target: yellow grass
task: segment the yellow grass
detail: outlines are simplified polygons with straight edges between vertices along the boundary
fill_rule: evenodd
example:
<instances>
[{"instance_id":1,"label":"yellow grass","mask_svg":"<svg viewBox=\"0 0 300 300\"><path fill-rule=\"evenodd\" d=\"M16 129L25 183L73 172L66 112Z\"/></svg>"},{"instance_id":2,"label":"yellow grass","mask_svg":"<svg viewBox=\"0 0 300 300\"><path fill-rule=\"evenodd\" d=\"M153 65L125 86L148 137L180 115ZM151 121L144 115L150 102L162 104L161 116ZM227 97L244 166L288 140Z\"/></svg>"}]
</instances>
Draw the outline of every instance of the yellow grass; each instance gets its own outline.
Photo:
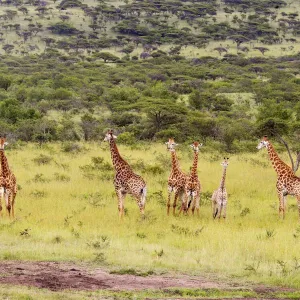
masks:
<instances>
[{"instance_id":1,"label":"yellow grass","mask_svg":"<svg viewBox=\"0 0 300 300\"><path fill-rule=\"evenodd\" d=\"M196 274L203 272L210 272L256 280L299 287L300 283L299 265L300 257L298 250L300 241L300 231L295 199L289 199L289 211L284 221L278 219L278 204L275 188L275 173L264 151L253 154L235 155L230 158L226 183L229 195L228 212L228 219L219 221L212 219L209 199L202 202L200 217L193 216L167 217L165 205L170 156L163 144L142 145L138 150L120 145L120 152L132 164L141 159L146 165L159 166L165 170L161 175L138 172L147 180L148 190L145 220L141 220L136 203L128 196L126 200L127 215L123 221L118 220L117 202L111 176L106 180L97 178L104 175L97 171L93 171L94 178L85 178L79 166L91 164L91 157L102 157L111 164L109 148L106 143L100 144L84 144L85 151L75 155L62 152L60 145L54 144L40 148L33 144L28 144L17 150L7 150L7 155L22 188L17 196L16 203L16 220L11 222L5 214L0 220L0 259L79 261L91 262L113 268L117 267L159 271L171 270ZM218 187L222 170L220 163L223 155L204 153L205 149L200 153L199 174L204 193L211 192ZM191 164L192 154L189 146L180 146L178 152L182 168L187 171ZM53 157L51 164L38 166L33 160L41 154ZM62 182L55 179L55 172L71 177L69 182ZM48 182L33 182L37 174L41 174ZM158 195L162 191L163 197Z\"/></svg>"}]
</instances>

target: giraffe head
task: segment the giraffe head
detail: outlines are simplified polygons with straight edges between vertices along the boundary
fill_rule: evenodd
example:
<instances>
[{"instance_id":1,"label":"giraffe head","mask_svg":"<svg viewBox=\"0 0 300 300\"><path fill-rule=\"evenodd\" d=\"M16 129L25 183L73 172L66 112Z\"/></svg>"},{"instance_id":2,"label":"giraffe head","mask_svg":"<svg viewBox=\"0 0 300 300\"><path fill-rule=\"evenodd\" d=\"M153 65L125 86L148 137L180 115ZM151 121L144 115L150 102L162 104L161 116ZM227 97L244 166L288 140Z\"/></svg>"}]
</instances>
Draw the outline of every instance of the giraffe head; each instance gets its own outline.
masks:
<instances>
[{"instance_id":1,"label":"giraffe head","mask_svg":"<svg viewBox=\"0 0 300 300\"><path fill-rule=\"evenodd\" d=\"M113 134L113 130L109 130L106 134L104 140L105 141L110 141L111 139L115 139L118 137L114 135Z\"/></svg>"},{"instance_id":2,"label":"giraffe head","mask_svg":"<svg viewBox=\"0 0 300 300\"><path fill-rule=\"evenodd\" d=\"M0 136L0 150L4 150L4 147L7 145L9 144L6 142L6 137L4 136L5 137Z\"/></svg>"},{"instance_id":3,"label":"giraffe head","mask_svg":"<svg viewBox=\"0 0 300 300\"><path fill-rule=\"evenodd\" d=\"M171 152L175 151L175 147L179 144L176 144L173 138L170 138L168 142L164 143L167 145L167 150L171 151Z\"/></svg>"},{"instance_id":4,"label":"giraffe head","mask_svg":"<svg viewBox=\"0 0 300 300\"><path fill-rule=\"evenodd\" d=\"M201 146L202 148L202 144L198 144L200 143L196 141L194 143L190 145L193 149L194 152L198 153L200 149Z\"/></svg>"},{"instance_id":5,"label":"giraffe head","mask_svg":"<svg viewBox=\"0 0 300 300\"><path fill-rule=\"evenodd\" d=\"M229 158L225 158L224 156L224 159L222 163L221 162L221 166L224 166L222 167L226 169L228 167L229 163L228 159L229 161Z\"/></svg>"},{"instance_id":6,"label":"giraffe head","mask_svg":"<svg viewBox=\"0 0 300 300\"><path fill-rule=\"evenodd\" d=\"M267 136L265 135L261 140L257 147L258 151L259 150L263 148L268 146L269 142Z\"/></svg>"}]
</instances>

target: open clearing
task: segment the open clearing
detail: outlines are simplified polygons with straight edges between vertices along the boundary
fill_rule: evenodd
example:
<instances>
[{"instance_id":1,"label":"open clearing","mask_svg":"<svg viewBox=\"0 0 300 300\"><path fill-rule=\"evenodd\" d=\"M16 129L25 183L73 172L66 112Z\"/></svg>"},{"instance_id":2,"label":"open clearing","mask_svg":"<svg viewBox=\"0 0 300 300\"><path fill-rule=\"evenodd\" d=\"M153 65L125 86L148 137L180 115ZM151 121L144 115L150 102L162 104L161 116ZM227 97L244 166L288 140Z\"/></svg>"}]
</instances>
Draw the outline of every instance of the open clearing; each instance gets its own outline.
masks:
<instances>
[{"instance_id":1,"label":"open clearing","mask_svg":"<svg viewBox=\"0 0 300 300\"><path fill-rule=\"evenodd\" d=\"M112 182L113 173L109 168L111 160L107 144L85 144L80 153L68 153L59 145L54 143L38 148L31 143L8 151L20 188L16 201L16 219L10 221L4 211L0 221L0 299L32 299L85 299L90 293L96 299L160 299L217 298L300 299L300 259L299 254L300 230L295 199L288 199L289 211L284 221L278 219L278 205L275 188L276 176L265 152L231 155L228 169L227 186L229 194L228 219L220 221L212 220L210 194L219 183L221 173L221 155L202 150L199 160L199 177L203 185L200 216L166 216L166 182L169 172L170 155L163 144L141 145L137 148L120 145L120 151L138 173L143 175L149 186L145 217L142 221L135 202L129 197L125 201L126 214L123 221L118 221L117 204ZM188 170L191 163L191 151L189 145L181 145L177 150L183 170Z\"/></svg>"}]
</instances>

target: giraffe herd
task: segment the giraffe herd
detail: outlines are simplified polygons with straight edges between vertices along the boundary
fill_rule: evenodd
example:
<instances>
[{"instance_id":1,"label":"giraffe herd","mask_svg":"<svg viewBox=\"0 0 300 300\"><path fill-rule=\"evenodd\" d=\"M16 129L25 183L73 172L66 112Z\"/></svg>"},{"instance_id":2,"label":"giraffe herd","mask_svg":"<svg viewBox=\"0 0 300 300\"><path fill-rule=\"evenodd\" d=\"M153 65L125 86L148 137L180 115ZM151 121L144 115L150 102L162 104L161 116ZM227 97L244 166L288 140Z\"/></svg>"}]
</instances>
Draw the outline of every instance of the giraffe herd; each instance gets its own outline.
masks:
<instances>
[{"instance_id":1,"label":"giraffe herd","mask_svg":"<svg viewBox=\"0 0 300 300\"><path fill-rule=\"evenodd\" d=\"M166 144L171 154L171 171L168 182L167 215L170 215L171 199L172 192L174 193L173 208L173 214L175 216L178 198L181 202L179 214L183 211L186 215L190 207L193 215L195 210L199 215L201 186L197 173L199 149L202 145L195 141L191 146L194 153L194 157L192 167L190 173L186 174L181 170L175 148L177 145L172 137ZM140 209L141 214L144 215L147 188L144 180L139 176L135 174L129 165L120 155L117 147L115 141L116 136L113 135L113 130L107 132L104 140L109 142L112 160L116 172L114 182L116 192L118 200L119 217L124 216L124 199L127 194L131 194L136 200ZM267 148L270 159L277 174L277 182L276 186L279 199L279 214L285 215L286 197L288 195L296 196L298 202L299 216L300 221L300 179L294 174L293 170L280 159L273 146L268 140L265 135L258 145L257 149ZM225 158L222 163L223 171L219 188L214 191L211 199L212 203L212 214L213 218L226 218L228 195L225 185L226 173L229 162L229 158Z\"/></svg>"},{"instance_id":2,"label":"giraffe herd","mask_svg":"<svg viewBox=\"0 0 300 300\"><path fill-rule=\"evenodd\" d=\"M177 145L171 137L166 145L171 154L171 172L168 181L167 215L170 215L171 199L172 193L174 194L173 207L173 215L176 215L177 200L181 202L179 213L183 212L187 215L191 207L192 215L196 211L199 216L201 186L197 171L199 150L202 145L195 141L191 146L194 154L192 166L189 174L185 173L181 170L175 148ZM115 141L116 137L110 129L106 134L104 140L109 142L112 162L115 172L114 185L118 200L119 219L124 216L124 201L127 194L129 194L136 199L141 215L144 216L147 188L145 181L142 177L134 173L131 167L120 154ZM286 195L296 196L298 204L299 219L300 221L300 178L296 176L292 169L280 159L273 146L265 135L258 145L257 149L267 148L270 160L277 174L277 178L276 187L279 200L279 217L285 217L286 205ZM8 215L14 217L14 205L17 192L17 187L16 178L9 166L4 148L8 144L5 137L0 136L0 215L2 212L2 203L4 198ZM226 173L229 162L229 158L225 158L222 163L223 171L220 184L217 190L214 191L211 199L212 203L212 214L213 218L226 218L228 196L225 185Z\"/></svg>"}]
</instances>

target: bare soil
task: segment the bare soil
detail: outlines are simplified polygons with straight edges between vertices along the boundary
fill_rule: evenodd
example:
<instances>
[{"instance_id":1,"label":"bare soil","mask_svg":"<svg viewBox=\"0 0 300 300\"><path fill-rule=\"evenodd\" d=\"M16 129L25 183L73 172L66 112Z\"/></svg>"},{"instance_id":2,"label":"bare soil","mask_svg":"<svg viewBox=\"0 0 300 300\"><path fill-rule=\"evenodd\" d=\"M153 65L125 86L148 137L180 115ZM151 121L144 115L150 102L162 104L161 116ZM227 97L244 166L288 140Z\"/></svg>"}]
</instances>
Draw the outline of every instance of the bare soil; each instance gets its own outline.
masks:
<instances>
[{"instance_id":1,"label":"bare soil","mask_svg":"<svg viewBox=\"0 0 300 300\"><path fill-rule=\"evenodd\" d=\"M227 290L252 290L265 297L260 299L271 299L266 296L276 292L292 291L288 289L258 285L245 285L241 286L236 283L221 281L203 276L193 276L173 274L171 275L153 275L145 277L125 274L124 275L112 274L101 268L93 268L83 265L76 265L69 263L47 262L32 262L6 261L0 263L0 284L20 285L31 286L39 288L45 288L54 291L59 291L67 289L86 290L99 290L104 289L122 291L150 289L155 290L159 289L176 288L218 289Z\"/></svg>"}]
</instances>

